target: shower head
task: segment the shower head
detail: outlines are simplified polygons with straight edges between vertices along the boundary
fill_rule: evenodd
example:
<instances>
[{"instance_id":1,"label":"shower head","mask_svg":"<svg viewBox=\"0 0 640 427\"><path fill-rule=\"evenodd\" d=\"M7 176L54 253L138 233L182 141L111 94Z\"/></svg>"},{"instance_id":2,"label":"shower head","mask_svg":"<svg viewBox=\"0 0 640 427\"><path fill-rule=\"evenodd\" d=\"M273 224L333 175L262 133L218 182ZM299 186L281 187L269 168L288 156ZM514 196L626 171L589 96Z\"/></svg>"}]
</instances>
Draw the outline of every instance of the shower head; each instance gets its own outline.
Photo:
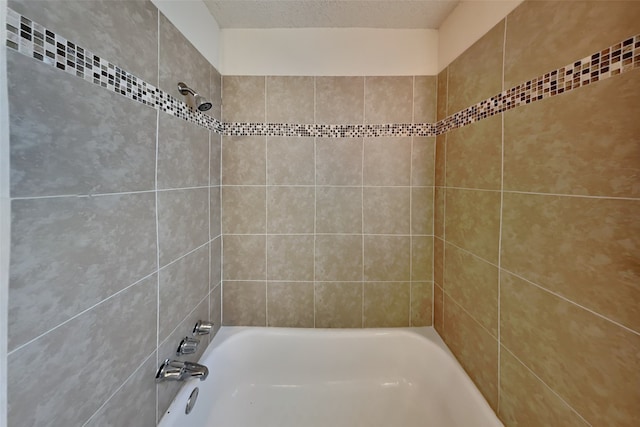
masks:
<instances>
[{"instance_id":1,"label":"shower head","mask_svg":"<svg viewBox=\"0 0 640 427\"><path fill-rule=\"evenodd\" d=\"M212 103L210 102L190 88L183 82L178 82L178 89L181 94L186 96L190 95L193 97L193 101L197 110L202 111L209 111L212 107Z\"/></svg>"}]
</instances>

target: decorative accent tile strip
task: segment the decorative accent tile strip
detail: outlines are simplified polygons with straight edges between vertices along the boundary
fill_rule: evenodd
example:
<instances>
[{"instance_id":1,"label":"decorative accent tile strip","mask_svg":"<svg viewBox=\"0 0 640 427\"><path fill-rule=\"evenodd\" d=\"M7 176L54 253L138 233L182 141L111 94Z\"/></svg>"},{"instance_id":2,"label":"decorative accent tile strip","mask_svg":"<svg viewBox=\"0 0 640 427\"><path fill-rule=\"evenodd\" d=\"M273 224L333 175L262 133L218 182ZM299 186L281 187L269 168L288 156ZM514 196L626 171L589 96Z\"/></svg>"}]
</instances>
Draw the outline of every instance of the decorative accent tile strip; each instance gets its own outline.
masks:
<instances>
[{"instance_id":1,"label":"decorative accent tile strip","mask_svg":"<svg viewBox=\"0 0 640 427\"><path fill-rule=\"evenodd\" d=\"M133 100L217 132L221 132L223 128L222 123L216 119L192 108L185 103L104 59L19 14L7 7L7 47L63 71Z\"/></svg>"},{"instance_id":2,"label":"decorative accent tile strip","mask_svg":"<svg viewBox=\"0 0 640 427\"><path fill-rule=\"evenodd\" d=\"M547 98L559 95L631 70L640 67L640 35L636 35L594 54L509 89L445 118L436 124L438 135L514 108Z\"/></svg>"},{"instance_id":3,"label":"decorative accent tile strip","mask_svg":"<svg viewBox=\"0 0 640 427\"><path fill-rule=\"evenodd\" d=\"M253 136L344 137L389 137L436 136L517 107L574 90L578 88L640 67L640 35L634 36L594 54L511 88L445 118L436 123L402 124L348 124L342 125L263 123L224 123L191 107L167 93L89 51L58 35L7 7L7 32L6 47L143 104L227 136Z\"/></svg>"},{"instance_id":4,"label":"decorative accent tile strip","mask_svg":"<svg viewBox=\"0 0 640 427\"><path fill-rule=\"evenodd\" d=\"M350 124L338 125L316 124L292 124L270 123L225 123L223 134L227 136L285 136L308 137L399 137L422 136L436 136L436 125L427 123L415 124L364 124L354 125Z\"/></svg>"}]
</instances>

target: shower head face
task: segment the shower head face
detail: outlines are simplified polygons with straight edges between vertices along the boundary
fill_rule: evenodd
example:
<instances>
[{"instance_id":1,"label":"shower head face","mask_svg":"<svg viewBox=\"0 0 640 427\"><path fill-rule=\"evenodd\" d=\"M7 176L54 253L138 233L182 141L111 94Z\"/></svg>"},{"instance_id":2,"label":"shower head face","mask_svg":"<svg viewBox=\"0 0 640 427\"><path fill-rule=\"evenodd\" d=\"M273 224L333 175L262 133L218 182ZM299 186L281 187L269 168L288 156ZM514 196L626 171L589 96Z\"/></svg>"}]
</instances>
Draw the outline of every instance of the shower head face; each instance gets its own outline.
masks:
<instances>
[{"instance_id":1,"label":"shower head face","mask_svg":"<svg viewBox=\"0 0 640 427\"><path fill-rule=\"evenodd\" d=\"M202 96L195 94L194 99L195 105L198 110L203 112L206 111L210 110L212 107L212 103L208 101L203 97Z\"/></svg>"}]
</instances>

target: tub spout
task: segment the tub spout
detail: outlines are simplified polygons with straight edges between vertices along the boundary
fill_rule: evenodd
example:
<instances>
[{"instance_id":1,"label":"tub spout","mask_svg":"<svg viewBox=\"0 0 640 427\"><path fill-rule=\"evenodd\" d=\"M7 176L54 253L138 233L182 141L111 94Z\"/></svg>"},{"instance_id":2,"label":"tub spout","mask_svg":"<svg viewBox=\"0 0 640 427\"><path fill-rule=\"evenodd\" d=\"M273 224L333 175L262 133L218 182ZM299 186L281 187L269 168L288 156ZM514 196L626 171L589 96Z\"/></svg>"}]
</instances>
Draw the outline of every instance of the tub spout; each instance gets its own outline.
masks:
<instances>
[{"instance_id":1,"label":"tub spout","mask_svg":"<svg viewBox=\"0 0 640 427\"><path fill-rule=\"evenodd\" d=\"M184 362L166 359L159 369L156 375L156 382L160 382L169 380L172 381L183 381L192 378L198 378L202 381L206 379L208 375L208 369L206 366L191 362Z\"/></svg>"}]
</instances>

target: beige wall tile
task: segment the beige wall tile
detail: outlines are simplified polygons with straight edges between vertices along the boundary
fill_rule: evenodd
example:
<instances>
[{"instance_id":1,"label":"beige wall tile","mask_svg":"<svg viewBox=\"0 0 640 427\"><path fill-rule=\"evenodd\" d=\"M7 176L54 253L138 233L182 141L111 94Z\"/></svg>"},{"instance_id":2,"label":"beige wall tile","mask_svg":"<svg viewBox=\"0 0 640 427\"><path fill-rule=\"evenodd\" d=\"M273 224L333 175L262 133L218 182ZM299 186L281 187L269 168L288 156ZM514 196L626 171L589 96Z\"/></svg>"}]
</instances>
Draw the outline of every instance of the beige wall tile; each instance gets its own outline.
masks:
<instances>
[{"instance_id":1,"label":"beige wall tile","mask_svg":"<svg viewBox=\"0 0 640 427\"><path fill-rule=\"evenodd\" d=\"M233 187L222 187L222 232L226 234L258 234L266 232L266 187L257 187L233 186Z\"/></svg>"},{"instance_id":2,"label":"beige wall tile","mask_svg":"<svg viewBox=\"0 0 640 427\"><path fill-rule=\"evenodd\" d=\"M314 327L314 285L310 282L273 282L269 281L267 285L267 307L268 317L267 326L280 327L297 327L310 328Z\"/></svg>"},{"instance_id":3,"label":"beige wall tile","mask_svg":"<svg viewBox=\"0 0 640 427\"><path fill-rule=\"evenodd\" d=\"M410 188L406 187L390 188L392 187L369 187L363 189L363 203L364 233L371 234L409 234L410 230Z\"/></svg>"},{"instance_id":4,"label":"beige wall tile","mask_svg":"<svg viewBox=\"0 0 640 427\"><path fill-rule=\"evenodd\" d=\"M225 235L223 238L223 269L224 279L235 280L264 280L266 277L266 249L265 236L237 235Z\"/></svg>"},{"instance_id":5,"label":"beige wall tile","mask_svg":"<svg viewBox=\"0 0 640 427\"><path fill-rule=\"evenodd\" d=\"M316 138L316 181L317 185L362 185L362 172L363 138Z\"/></svg>"},{"instance_id":6,"label":"beige wall tile","mask_svg":"<svg viewBox=\"0 0 640 427\"><path fill-rule=\"evenodd\" d=\"M266 137L252 136L234 137L224 136L222 139L222 185L261 184L265 184L266 174Z\"/></svg>"},{"instance_id":7,"label":"beige wall tile","mask_svg":"<svg viewBox=\"0 0 640 427\"><path fill-rule=\"evenodd\" d=\"M437 76L414 76L413 99L413 123L436 123Z\"/></svg>"},{"instance_id":8,"label":"beige wall tile","mask_svg":"<svg viewBox=\"0 0 640 427\"><path fill-rule=\"evenodd\" d=\"M276 123L314 123L314 77L304 76L269 76L267 79L266 99L267 105L266 110L267 122Z\"/></svg>"},{"instance_id":9,"label":"beige wall tile","mask_svg":"<svg viewBox=\"0 0 640 427\"><path fill-rule=\"evenodd\" d=\"M443 338L458 360L474 382L492 408L496 411L498 404L498 341L482 327L445 293L444 300L444 333Z\"/></svg>"},{"instance_id":10,"label":"beige wall tile","mask_svg":"<svg viewBox=\"0 0 640 427\"><path fill-rule=\"evenodd\" d=\"M395 283L387 282L383 283L379 282L364 282L364 327L404 327L409 326L410 296L410 284L406 282L399 282Z\"/></svg>"},{"instance_id":11,"label":"beige wall tile","mask_svg":"<svg viewBox=\"0 0 640 427\"><path fill-rule=\"evenodd\" d=\"M364 77L316 77L316 123L323 124L359 124L363 123L364 106Z\"/></svg>"},{"instance_id":12,"label":"beige wall tile","mask_svg":"<svg viewBox=\"0 0 640 427\"><path fill-rule=\"evenodd\" d=\"M500 114L449 132L447 136L446 151L446 182L448 187L473 188L497 190L501 189L502 151L502 119Z\"/></svg>"},{"instance_id":13,"label":"beige wall tile","mask_svg":"<svg viewBox=\"0 0 640 427\"><path fill-rule=\"evenodd\" d=\"M417 327L422 326L432 326L433 290L433 282L411 282L411 326Z\"/></svg>"},{"instance_id":14,"label":"beige wall tile","mask_svg":"<svg viewBox=\"0 0 640 427\"><path fill-rule=\"evenodd\" d=\"M436 330L441 337L445 336L444 335L444 292L438 285L434 284L434 299L433 308L434 312L433 321L433 325Z\"/></svg>"},{"instance_id":15,"label":"beige wall tile","mask_svg":"<svg viewBox=\"0 0 640 427\"><path fill-rule=\"evenodd\" d=\"M364 236L364 280L373 281L407 281L410 277L410 237L406 236Z\"/></svg>"},{"instance_id":16,"label":"beige wall tile","mask_svg":"<svg viewBox=\"0 0 640 427\"><path fill-rule=\"evenodd\" d=\"M502 88L503 47L504 42L505 20L502 20L448 66L448 99L447 110L449 115L453 114L501 92Z\"/></svg>"},{"instance_id":17,"label":"beige wall tile","mask_svg":"<svg viewBox=\"0 0 640 427\"><path fill-rule=\"evenodd\" d=\"M389 186L402 185L406 186L410 184L411 146L411 137L381 137L377 138L364 138L364 185L385 185Z\"/></svg>"},{"instance_id":18,"label":"beige wall tile","mask_svg":"<svg viewBox=\"0 0 640 427\"><path fill-rule=\"evenodd\" d=\"M223 284L223 326L266 326L266 282L262 281L244 282L233 282L225 281Z\"/></svg>"},{"instance_id":19,"label":"beige wall tile","mask_svg":"<svg viewBox=\"0 0 640 427\"><path fill-rule=\"evenodd\" d=\"M433 244L433 236L412 236L411 240L411 280L416 281L433 281L433 261L434 257Z\"/></svg>"},{"instance_id":20,"label":"beige wall tile","mask_svg":"<svg viewBox=\"0 0 640 427\"><path fill-rule=\"evenodd\" d=\"M265 77L259 76L223 76L222 97L222 116L224 122L257 122L261 123L265 121Z\"/></svg>"},{"instance_id":21,"label":"beige wall tile","mask_svg":"<svg viewBox=\"0 0 640 427\"><path fill-rule=\"evenodd\" d=\"M315 325L319 328L358 328L362 327L362 306L363 299L361 282L348 282L344 283L328 282L315 282Z\"/></svg>"},{"instance_id":22,"label":"beige wall tile","mask_svg":"<svg viewBox=\"0 0 640 427\"><path fill-rule=\"evenodd\" d=\"M314 229L315 193L315 187L288 187L284 186L272 187L267 187L267 229L268 233L313 233Z\"/></svg>"},{"instance_id":23,"label":"beige wall tile","mask_svg":"<svg viewBox=\"0 0 640 427\"><path fill-rule=\"evenodd\" d=\"M445 247L444 288L449 296L461 306L483 326L496 337L498 336L498 268L447 243Z\"/></svg>"},{"instance_id":24,"label":"beige wall tile","mask_svg":"<svg viewBox=\"0 0 640 427\"><path fill-rule=\"evenodd\" d=\"M448 117L447 110L448 86L448 68L446 68L437 75L437 111L436 115L438 121Z\"/></svg>"},{"instance_id":25,"label":"beige wall tile","mask_svg":"<svg viewBox=\"0 0 640 427\"><path fill-rule=\"evenodd\" d=\"M267 178L269 185L314 185L315 181L314 174L314 142L312 138L300 137L269 137L267 143Z\"/></svg>"},{"instance_id":26,"label":"beige wall tile","mask_svg":"<svg viewBox=\"0 0 640 427\"><path fill-rule=\"evenodd\" d=\"M640 418L640 386L640 364L638 356L640 352L640 336L624 329L569 302L560 298L505 272L501 276L501 342L592 425L635 426Z\"/></svg>"},{"instance_id":27,"label":"beige wall tile","mask_svg":"<svg viewBox=\"0 0 640 427\"><path fill-rule=\"evenodd\" d=\"M312 281L314 276L314 235L269 235L267 238L267 280L277 280L292 281L290 280Z\"/></svg>"},{"instance_id":28,"label":"beige wall tile","mask_svg":"<svg viewBox=\"0 0 640 427\"><path fill-rule=\"evenodd\" d=\"M433 213L434 201L434 191L433 187L413 187L411 190L411 234L433 235L433 231L434 211Z\"/></svg>"},{"instance_id":29,"label":"beige wall tile","mask_svg":"<svg viewBox=\"0 0 640 427\"><path fill-rule=\"evenodd\" d=\"M640 200L601 199L504 193L502 267L598 312L640 332L640 263Z\"/></svg>"},{"instance_id":30,"label":"beige wall tile","mask_svg":"<svg viewBox=\"0 0 640 427\"><path fill-rule=\"evenodd\" d=\"M386 76L384 77L365 77L365 123L375 124L390 123L412 123L413 115L413 76Z\"/></svg>"},{"instance_id":31,"label":"beige wall tile","mask_svg":"<svg viewBox=\"0 0 640 427\"><path fill-rule=\"evenodd\" d=\"M505 190L622 197L640 197L640 145L637 138L640 133L640 122L632 111L637 110L640 93L640 69L590 85L565 96L557 96L534 103L524 108L517 108L505 114Z\"/></svg>"},{"instance_id":32,"label":"beige wall tile","mask_svg":"<svg viewBox=\"0 0 640 427\"><path fill-rule=\"evenodd\" d=\"M411 170L412 174L411 181L411 185L420 186L433 186L435 177L435 137L413 137L412 154L412 161Z\"/></svg>"},{"instance_id":33,"label":"beige wall tile","mask_svg":"<svg viewBox=\"0 0 640 427\"><path fill-rule=\"evenodd\" d=\"M498 257L498 249L500 225L500 192L452 189L448 188L446 192L446 221L445 226L446 240L475 254L497 265Z\"/></svg>"},{"instance_id":34,"label":"beige wall tile","mask_svg":"<svg viewBox=\"0 0 640 427\"><path fill-rule=\"evenodd\" d=\"M315 245L315 258L316 280L321 281L357 281L362 280L362 236L358 235L317 235Z\"/></svg>"},{"instance_id":35,"label":"beige wall tile","mask_svg":"<svg viewBox=\"0 0 640 427\"><path fill-rule=\"evenodd\" d=\"M444 286L444 241L437 237L434 237L434 267L433 265L434 273L434 282L440 286L440 287Z\"/></svg>"},{"instance_id":36,"label":"beige wall tile","mask_svg":"<svg viewBox=\"0 0 640 427\"><path fill-rule=\"evenodd\" d=\"M316 233L362 233L362 189L358 187L317 187L316 202Z\"/></svg>"},{"instance_id":37,"label":"beige wall tile","mask_svg":"<svg viewBox=\"0 0 640 427\"><path fill-rule=\"evenodd\" d=\"M446 190L442 187L434 187L434 235L443 238L444 236L445 210L445 196Z\"/></svg>"},{"instance_id":38,"label":"beige wall tile","mask_svg":"<svg viewBox=\"0 0 640 427\"><path fill-rule=\"evenodd\" d=\"M446 141L447 135L443 134L436 137L435 162L435 175L434 173L435 186L446 186Z\"/></svg>"},{"instance_id":39,"label":"beige wall tile","mask_svg":"<svg viewBox=\"0 0 640 427\"><path fill-rule=\"evenodd\" d=\"M509 88L584 57L626 38L637 34L640 17L640 3L629 1L608 1L604 2L582 1L530 1L525 2L508 15L508 19L505 55L505 89Z\"/></svg>"},{"instance_id":40,"label":"beige wall tile","mask_svg":"<svg viewBox=\"0 0 640 427\"><path fill-rule=\"evenodd\" d=\"M587 423L547 386L503 347L500 353L500 400L499 417L507 427L517 426L522 427L557 426L578 427L588 427Z\"/></svg>"}]
</instances>

